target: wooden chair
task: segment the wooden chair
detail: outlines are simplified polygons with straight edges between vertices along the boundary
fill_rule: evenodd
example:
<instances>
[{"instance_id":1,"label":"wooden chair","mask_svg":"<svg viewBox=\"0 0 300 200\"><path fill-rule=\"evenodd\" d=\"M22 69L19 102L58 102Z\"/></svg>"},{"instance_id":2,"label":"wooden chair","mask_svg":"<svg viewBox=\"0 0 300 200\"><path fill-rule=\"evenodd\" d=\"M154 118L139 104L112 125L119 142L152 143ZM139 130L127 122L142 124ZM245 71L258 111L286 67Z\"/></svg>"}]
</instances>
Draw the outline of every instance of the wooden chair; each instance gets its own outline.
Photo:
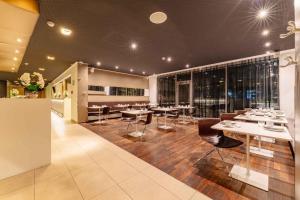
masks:
<instances>
[{"instance_id":1,"label":"wooden chair","mask_svg":"<svg viewBox=\"0 0 300 200\"><path fill-rule=\"evenodd\" d=\"M234 120L234 117L238 116L237 115L237 113L221 113L220 116L221 121L228 120Z\"/></svg>"}]
</instances>

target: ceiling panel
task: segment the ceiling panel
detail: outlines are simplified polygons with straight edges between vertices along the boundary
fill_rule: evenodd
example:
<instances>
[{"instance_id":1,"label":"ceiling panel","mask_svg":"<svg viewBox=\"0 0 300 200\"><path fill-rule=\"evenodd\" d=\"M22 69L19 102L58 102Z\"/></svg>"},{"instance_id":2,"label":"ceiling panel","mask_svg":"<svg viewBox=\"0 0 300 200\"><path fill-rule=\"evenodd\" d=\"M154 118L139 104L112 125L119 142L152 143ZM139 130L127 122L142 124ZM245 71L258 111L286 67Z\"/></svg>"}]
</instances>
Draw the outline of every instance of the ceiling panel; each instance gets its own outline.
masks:
<instances>
[{"instance_id":1,"label":"ceiling panel","mask_svg":"<svg viewBox=\"0 0 300 200\"><path fill-rule=\"evenodd\" d=\"M75 61L82 61L95 66L98 60L103 64L98 68L113 70L116 64L120 67L118 71L127 72L132 68L136 74L140 74L144 71L149 74L166 72L181 69L188 63L191 67L262 54L269 50L284 50L294 48L294 36L284 39L280 39L278 34L286 32L286 23L294 18L293 0L278 0L274 1L266 0L190 0L186 1L178 0L149 0L145 1L137 0L50 0L39 0L40 16L19 70L15 77L26 71L35 71L40 67L47 68L43 73L48 80L52 80L65 70ZM150 14L157 11L164 11L168 17L167 21L162 24L154 24L149 21ZM261 21L256 18L255 14L261 7L268 7L270 12L269 20ZM70 37L63 36L58 32L61 25L70 28L73 32ZM266 28L272 32L268 37L261 37L261 31ZM132 40L139 45L136 51L131 51L129 47ZM161 60L162 56L172 56L173 61L169 63ZM57 25L51 29L46 23L50 19ZM53 62L46 59L46 55L52 55L56 58ZM264 43L271 40L272 44L269 48L264 47ZM7 74L0 74L0 79L7 77ZM24 66L24 62L29 62L28 66Z\"/></svg>"}]
</instances>

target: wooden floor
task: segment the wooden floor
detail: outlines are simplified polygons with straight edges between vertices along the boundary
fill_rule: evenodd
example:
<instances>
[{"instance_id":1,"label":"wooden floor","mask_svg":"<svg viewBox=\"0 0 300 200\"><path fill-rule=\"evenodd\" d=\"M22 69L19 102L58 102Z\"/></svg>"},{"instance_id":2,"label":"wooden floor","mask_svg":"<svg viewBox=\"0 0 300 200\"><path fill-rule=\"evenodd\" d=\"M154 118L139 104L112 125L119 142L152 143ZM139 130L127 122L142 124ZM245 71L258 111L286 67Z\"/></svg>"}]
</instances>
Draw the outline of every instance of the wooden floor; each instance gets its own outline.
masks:
<instances>
[{"instance_id":1,"label":"wooden floor","mask_svg":"<svg viewBox=\"0 0 300 200\"><path fill-rule=\"evenodd\" d=\"M157 129L156 119L146 130L146 135L141 138L135 138L128 136L126 131L127 123L119 121L121 119L112 119L105 125L95 125L84 123L82 125L124 149L190 186L205 194L213 199L219 200L230 199L257 199L261 200L272 199L277 200L294 199L294 162L287 142L276 142L276 144L262 143L263 148L269 149L274 151L274 158L270 158L262 157L251 154L251 168L255 170L269 175L269 193L236 180L229 177L228 174L233 164L245 165L245 145L235 149L229 150L222 150L221 154L224 156L225 162L223 162L216 152L209 157L198 162L196 161L213 147L198 137L197 127L193 124L187 125L177 125L176 130L167 132ZM230 135L244 141L245 141L243 136ZM256 141L252 139L251 144L257 145ZM131 127L129 131L134 131L134 127ZM140 125L140 129L144 128Z\"/></svg>"}]
</instances>

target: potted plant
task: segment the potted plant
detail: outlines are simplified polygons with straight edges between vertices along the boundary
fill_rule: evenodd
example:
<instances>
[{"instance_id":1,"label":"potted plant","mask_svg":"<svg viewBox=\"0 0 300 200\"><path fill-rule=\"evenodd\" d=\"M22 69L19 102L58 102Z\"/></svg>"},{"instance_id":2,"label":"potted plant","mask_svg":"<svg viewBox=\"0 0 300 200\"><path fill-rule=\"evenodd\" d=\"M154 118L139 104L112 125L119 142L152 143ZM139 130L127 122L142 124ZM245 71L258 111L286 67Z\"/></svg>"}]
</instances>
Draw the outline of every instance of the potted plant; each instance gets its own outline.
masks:
<instances>
[{"instance_id":1,"label":"potted plant","mask_svg":"<svg viewBox=\"0 0 300 200\"><path fill-rule=\"evenodd\" d=\"M19 79L21 83L22 87L23 86L29 91L28 96L30 98L37 98L38 96L38 91L42 90L44 88L45 84L42 74L35 72L31 73L33 74L28 73L24 73Z\"/></svg>"}]
</instances>

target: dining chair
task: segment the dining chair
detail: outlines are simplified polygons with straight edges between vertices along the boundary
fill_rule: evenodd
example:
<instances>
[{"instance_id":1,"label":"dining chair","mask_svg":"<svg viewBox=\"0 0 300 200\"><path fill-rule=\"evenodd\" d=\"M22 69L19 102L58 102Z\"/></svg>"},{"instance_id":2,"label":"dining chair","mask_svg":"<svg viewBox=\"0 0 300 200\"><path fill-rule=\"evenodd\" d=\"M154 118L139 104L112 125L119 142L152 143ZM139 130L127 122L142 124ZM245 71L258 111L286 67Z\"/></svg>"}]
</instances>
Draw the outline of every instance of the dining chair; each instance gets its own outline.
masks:
<instances>
[{"instance_id":1,"label":"dining chair","mask_svg":"<svg viewBox=\"0 0 300 200\"><path fill-rule=\"evenodd\" d=\"M228 120L234 120L234 117L238 116L237 115L237 113L221 113L220 116L221 121Z\"/></svg>"},{"instance_id":2,"label":"dining chair","mask_svg":"<svg viewBox=\"0 0 300 200\"><path fill-rule=\"evenodd\" d=\"M244 114L248 111L246 110L235 110L235 113L238 115Z\"/></svg>"},{"instance_id":3,"label":"dining chair","mask_svg":"<svg viewBox=\"0 0 300 200\"><path fill-rule=\"evenodd\" d=\"M198 133L201 138L202 139L206 142L212 145L214 148L212 149L208 152L201 158L197 161L197 162L205 158L209 155L215 151L217 151L218 154L221 158L224 163L224 159L220 153L219 149L234 148L239 146L243 144L243 142L227 136L225 136L223 132L218 130L213 129L210 127L222 121L218 118L204 118L199 120L198 121Z\"/></svg>"},{"instance_id":4,"label":"dining chair","mask_svg":"<svg viewBox=\"0 0 300 200\"><path fill-rule=\"evenodd\" d=\"M106 106L108 107L104 107L102 113L102 117L103 115L104 120L108 120L108 119L110 112L110 107Z\"/></svg>"},{"instance_id":5,"label":"dining chair","mask_svg":"<svg viewBox=\"0 0 300 200\"><path fill-rule=\"evenodd\" d=\"M129 126L131 125L132 127L132 122L133 124L136 120L136 116L134 115L130 115L123 113L122 112L121 121L128 123L127 126L126 130L128 131Z\"/></svg>"},{"instance_id":6,"label":"dining chair","mask_svg":"<svg viewBox=\"0 0 300 200\"><path fill-rule=\"evenodd\" d=\"M178 121L180 114L180 112L178 111L174 112L172 112L167 114L167 118L170 119L171 119L171 123L173 123L175 128L176 128L176 125Z\"/></svg>"},{"instance_id":7,"label":"dining chair","mask_svg":"<svg viewBox=\"0 0 300 200\"><path fill-rule=\"evenodd\" d=\"M161 111L154 111L153 116L156 117L157 128L159 125L159 118L163 116L163 112Z\"/></svg>"},{"instance_id":8,"label":"dining chair","mask_svg":"<svg viewBox=\"0 0 300 200\"><path fill-rule=\"evenodd\" d=\"M146 129L147 125L151 124L152 120L152 114L154 113L151 112L147 114L147 116L146 120L142 120L144 119L138 121L137 123L139 124L143 124L144 126L143 133L143 135Z\"/></svg>"}]
</instances>

